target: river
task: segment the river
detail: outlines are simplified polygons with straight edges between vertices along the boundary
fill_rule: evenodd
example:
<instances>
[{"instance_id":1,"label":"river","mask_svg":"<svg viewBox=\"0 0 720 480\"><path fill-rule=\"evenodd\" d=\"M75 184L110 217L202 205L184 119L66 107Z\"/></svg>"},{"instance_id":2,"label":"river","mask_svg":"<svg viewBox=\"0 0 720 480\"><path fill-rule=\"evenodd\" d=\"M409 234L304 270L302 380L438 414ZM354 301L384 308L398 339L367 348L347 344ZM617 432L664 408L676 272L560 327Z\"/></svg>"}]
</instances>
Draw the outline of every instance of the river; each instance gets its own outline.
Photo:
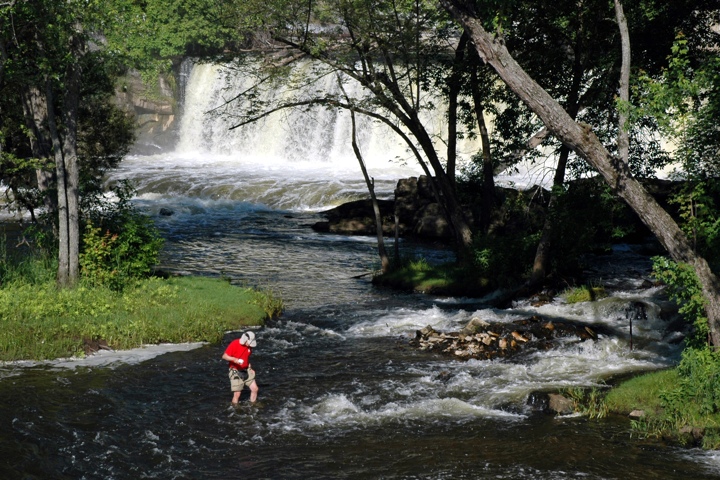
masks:
<instances>
[{"instance_id":1,"label":"river","mask_svg":"<svg viewBox=\"0 0 720 480\"><path fill-rule=\"evenodd\" d=\"M645 285L649 261L627 248L593 262L594 275L614 292L610 298L588 304L567 305L560 301L537 307L522 302L507 310L496 310L477 300L397 293L372 287L368 273L378 264L373 239L319 234L311 230L319 207L357 196L363 187L350 174L319 183L317 171L289 174L287 169L264 171L232 162L223 156L191 159L162 155L126 158L115 177L130 177L139 185L138 206L155 218L167 241L161 266L176 273L230 277L234 283L269 288L286 301L286 313L257 331L258 345L252 357L260 388L259 405L249 405L245 394L239 407L232 407L222 350L238 332L229 332L222 344L181 346L179 352L168 346L76 361L0 365L0 479L222 479L229 478L278 479L549 479L651 479L720 478L720 459L713 453L678 448L632 436L628 418L593 421L581 416L556 417L535 411L527 402L533 392L576 386L605 388L605 382L618 376L672 365L679 355L662 291ZM508 322L530 314L581 321L616 332L593 341L567 343L555 350L528 354L513 360L461 361L407 347L416 330L428 325L440 330L460 329L472 316ZM448 252L403 242L402 251L441 260ZM634 350L628 346L629 317L639 303L646 314L634 319ZM380 192L389 196L395 181L377 176ZM172 216L159 215L161 208L171 209Z\"/></svg>"},{"instance_id":2,"label":"river","mask_svg":"<svg viewBox=\"0 0 720 480\"><path fill-rule=\"evenodd\" d=\"M720 457L714 453L678 448L633 436L626 417L592 421L580 416L557 417L535 411L528 403L533 393L571 387L603 387L615 377L672 366L679 356L678 335L661 290L647 285L649 260L625 247L587 264L594 283L606 285L613 295L595 303L568 305L559 300L537 307L523 301L506 310L493 309L480 299L447 298L393 292L372 287L369 274L379 265L373 238L317 234L311 228L321 210L367 194L348 140L349 119L329 110L290 113L244 129L228 130L232 121L204 114L245 89L244 78L227 81L215 66L190 68L176 151L126 157L108 182L128 177L138 186L137 206L153 217L166 240L161 267L174 273L229 277L233 283L271 289L286 302L286 313L257 331L258 344L251 360L258 373L259 405L231 406L226 364L220 359L225 347L239 332L229 332L221 344L161 346L44 363L23 362L0 365L0 478L5 479L456 479L651 479L720 478ZM439 330L458 330L473 317L505 322L535 314L548 318L580 321L613 334L600 336L598 341L566 342L555 350L526 354L511 360L463 361L408 348L415 331L429 325ZM359 141L380 196L390 198L397 179L416 174L405 147L370 123L363 125ZM439 261L449 257L449 251L403 242L401 252ZM553 169L539 169L533 182L540 181ZM633 351L629 347L629 320L633 318Z\"/></svg>"}]
</instances>

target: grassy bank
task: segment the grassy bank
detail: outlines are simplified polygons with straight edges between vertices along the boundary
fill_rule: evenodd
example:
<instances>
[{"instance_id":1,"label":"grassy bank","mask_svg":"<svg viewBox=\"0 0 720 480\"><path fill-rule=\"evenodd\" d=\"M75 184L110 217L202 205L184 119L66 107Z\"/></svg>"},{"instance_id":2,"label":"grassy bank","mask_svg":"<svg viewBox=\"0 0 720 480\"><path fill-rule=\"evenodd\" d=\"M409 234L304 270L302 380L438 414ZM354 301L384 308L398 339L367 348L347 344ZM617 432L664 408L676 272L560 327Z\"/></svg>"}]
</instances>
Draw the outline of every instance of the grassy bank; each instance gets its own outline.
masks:
<instances>
[{"instance_id":1,"label":"grassy bank","mask_svg":"<svg viewBox=\"0 0 720 480\"><path fill-rule=\"evenodd\" d=\"M627 415L634 411L643 411L647 418L662 415L663 411L661 400L661 394L672 389L679 381L677 369L669 369L660 371L643 374L623 382L610 390L603 400L608 412L618 414Z\"/></svg>"},{"instance_id":2,"label":"grassy bank","mask_svg":"<svg viewBox=\"0 0 720 480\"><path fill-rule=\"evenodd\" d=\"M234 286L223 280L198 277L180 277L167 279L154 278L143 280L119 293L106 288L81 286L72 290L58 290L52 280L39 283L14 282L6 283L0 290L0 360L5 361L24 359L44 360L85 354L87 344L105 341L112 349L128 349L147 344L190 342L219 342L224 332L244 326L261 325L266 318L279 314L283 304L270 293Z\"/></svg>"},{"instance_id":3,"label":"grassy bank","mask_svg":"<svg viewBox=\"0 0 720 480\"><path fill-rule=\"evenodd\" d=\"M373 279L373 285L384 286L400 290L432 294L458 296L478 295L489 290L491 286L488 279L478 275L474 269L463 269L454 264L432 265L423 259L416 259L407 262L385 273L376 275Z\"/></svg>"},{"instance_id":4,"label":"grassy bank","mask_svg":"<svg viewBox=\"0 0 720 480\"><path fill-rule=\"evenodd\" d=\"M676 444L687 446L695 446L713 450L720 449L720 405L717 400L720 394L714 384L711 388L698 387L698 381L688 376L685 368L682 364L675 368L643 374L619 383L604 394L596 390L568 395L575 401L577 410L591 417L600 418L610 414L620 415L626 417L633 413L630 423L634 434L643 437L657 438ZM708 377L699 383L715 382L715 378Z\"/></svg>"}]
</instances>

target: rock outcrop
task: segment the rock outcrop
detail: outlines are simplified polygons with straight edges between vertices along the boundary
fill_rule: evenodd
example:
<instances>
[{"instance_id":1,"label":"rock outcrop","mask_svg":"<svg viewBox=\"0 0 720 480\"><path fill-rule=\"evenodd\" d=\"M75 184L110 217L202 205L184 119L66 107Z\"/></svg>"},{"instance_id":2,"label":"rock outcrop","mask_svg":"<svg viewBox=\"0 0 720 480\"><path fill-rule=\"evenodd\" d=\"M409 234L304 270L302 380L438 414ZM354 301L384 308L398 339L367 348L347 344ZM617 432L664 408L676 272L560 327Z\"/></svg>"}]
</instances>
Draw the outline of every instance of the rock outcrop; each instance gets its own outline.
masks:
<instances>
[{"instance_id":1,"label":"rock outcrop","mask_svg":"<svg viewBox=\"0 0 720 480\"><path fill-rule=\"evenodd\" d=\"M156 153L161 149L173 147L176 141L175 132L178 116L176 115L177 103L172 86L173 80L160 77L156 86L149 88L144 82L137 71L130 71L118 84L115 94L115 102L121 109L134 117L136 125L136 141L133 147L133 153L146 154Z\"/></svg>"},{"instance_id":2,"label":"rock outcrop","mask_svg":"<svg viewBox=\"0 0 720 480\"><path fill-rule=\"evenodd\" d=\"M432 239L449 239L451 235L450 226L444 216L441 207L437 202L428 177L419 176L399 180L395 190L395 214L399 221L401 235L409 235L421 238Z\"/></svg>"},{"instance_id":3,"label":"rock outcrop","mask_svg":"<svg viewBox=\"0 0 720 480\"><path fill-rule=\"evenodd\" d=\"M352 235L372 235L376 234L376 229L375 218L371 200L368 199L355 201L346 203L322 213L328 220L316 223L311 227L316 231L327 233L332 233ZM391 200L378 200L379 207L383 221L383 230L386 235L393 235L394 221L393 215L394 202Z\"/></svg>"},{"instance_id":4,"label":"rock outcrop","mask_svg":"<svg viewBox=\"0 0 720 480\"><path fill-rule=\"evenodd\" d=\"M451 238L451 230L439 204L435 200L428 178L424 176L400 179L395 190L395 200L378 200L383 220L383 230L386 235L395 235L395 218L398 218L398 234L405 237L409 236L431 240L446 240ZM312 228L317 231L353 235L374 235L376 231L374 214L370 200L360 200L346 203L322 213L328 220L315 223Z\"/></svg>"}]
</instances>

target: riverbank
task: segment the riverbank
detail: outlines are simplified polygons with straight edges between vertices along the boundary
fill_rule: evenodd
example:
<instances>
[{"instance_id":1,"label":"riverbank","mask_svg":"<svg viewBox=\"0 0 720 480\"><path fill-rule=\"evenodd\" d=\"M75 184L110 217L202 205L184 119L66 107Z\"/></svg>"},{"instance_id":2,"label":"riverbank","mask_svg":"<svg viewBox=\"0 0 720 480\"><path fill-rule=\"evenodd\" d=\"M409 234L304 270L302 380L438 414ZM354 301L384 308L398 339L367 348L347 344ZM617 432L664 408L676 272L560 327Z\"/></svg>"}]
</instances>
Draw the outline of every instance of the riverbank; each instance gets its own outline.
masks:
<instances>
[{"instance_id":1,"label":"riverbank","mask_svg":"<svg viewBox=\"0 0 720 480\"><path fill-rule=\"evenodd\" d=\"M642 374L621 382L608 391L604 396L584 395L577 408L584 412L595 412L602 416L606 414L622 415L630 419L633 432L642 437L661 439L667 443L710 450L720 450L720 413L717 402L717 358L705 363L699 357L716 355L711 352L699 352L689 348L683 355L683 360L678 367Z\"/></svg>"},{"instance_id":2,"label":"riverbank","mask_svg":"<svg viewBox=\"0 0 720 480\"><path fill-rule=\"evenodd\" d=\"M225 332L243 327L262 325L266 319L278 315L284 306L271 292L235 286L224 280L204 277L172 277L144 279L118 293L105 288L81 286L71 290L58 290L53 282L34 284L17 283L4 285L0 292L0 316L3 320L3 328L0 332L0 361L33 360L46 360L89 355L101 350L125 350L152 344L200 342L219 343Z\"/></svg>"}]
</instances>

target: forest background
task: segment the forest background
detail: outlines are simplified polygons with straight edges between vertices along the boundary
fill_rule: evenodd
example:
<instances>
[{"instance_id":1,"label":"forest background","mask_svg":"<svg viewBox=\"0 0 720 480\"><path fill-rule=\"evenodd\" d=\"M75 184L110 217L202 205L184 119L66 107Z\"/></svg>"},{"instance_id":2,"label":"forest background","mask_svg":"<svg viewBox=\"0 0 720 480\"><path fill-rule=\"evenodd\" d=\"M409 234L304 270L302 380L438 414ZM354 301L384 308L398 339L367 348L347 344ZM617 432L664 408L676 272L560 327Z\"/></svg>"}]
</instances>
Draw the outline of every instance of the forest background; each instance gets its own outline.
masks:
<instances>
[{"instance_id":1,"label":"forest background","mask_svg":"<svg viewBox=\"0 0 720 480\"><path fill-rule=\"evenodd\" d=\"M511 287L514 295L534 293L574 274L582 254L637 235L620 217L638 219L668 254L655 259L655 271L693 327L673 390L660 394L654 428L705 427L708 446L720 445L719 417L720 321L718 180L720 133L714 123L720 112L719 10L714 1L453 1L391 0L294 1L126 0L84 1L17 0L0 2L0 179L7 188L7 207L28 212L31 227L22 234L28 249L4 248L1 269L6 311L18 312L17 288L48 291L54 305L69 291L99 288L108 297L94 297L84 319L88 332L77 333L62 318L51 332L76 340L111 341L138 330L140 321L117 327L110 321L95 321L98 303L113 311L110 300L138 288L152 272L162 242L151 222L132 207L132 186L115 186L115 201L108 201L103 182L104 173L118 165L133 141L133 122L114 102L119 77L135 68L149 86L172 75L186 57L230 65L229 72L257 79L255 85L214 113L235 119L235 128L288 108L332 108L370 117L396 131L426 173L438 204L450 227L457 258L452 274L475 279L479 288ZM494 175L523 161L540 161L549 156L556 166L551 190L531 197L498 195ZM262 93L296 81L308 85L331 74L339 88L267 104ZM659 170L672 171L681 182L666 203L660 204L644 187ZM442 137L443 152L422 120L423 111L443 109L449 127ZM457 139L476 136L482 146L469 162L457 158ZM310 57L316 66L308 77L293 79L287 66ZM384 274L405 266L385 253L378 225L379 253ZM268 316L282 308L268 291L255 301ZM170 334L152 330L142 341L159 341ZM352 98L344 87L351 81L364 87ZM23 343L37 343L39 327ZM373 198L372 178L362 167ZM159 286L153 302L165 296ZM47 320L47 311L34 316Z\"/></svg>"}]
</instances>

